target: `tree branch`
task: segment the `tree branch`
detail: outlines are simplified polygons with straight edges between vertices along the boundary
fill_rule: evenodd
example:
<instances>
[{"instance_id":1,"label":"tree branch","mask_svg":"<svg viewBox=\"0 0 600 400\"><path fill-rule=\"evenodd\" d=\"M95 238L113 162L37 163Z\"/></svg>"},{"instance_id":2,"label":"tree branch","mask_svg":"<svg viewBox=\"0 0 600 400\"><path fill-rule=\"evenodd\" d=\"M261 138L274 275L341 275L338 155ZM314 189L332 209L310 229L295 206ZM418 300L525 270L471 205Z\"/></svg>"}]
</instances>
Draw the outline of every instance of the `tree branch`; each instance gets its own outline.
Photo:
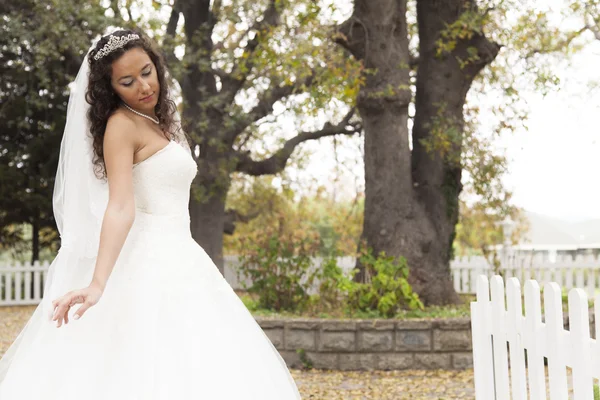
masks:
<instances>
[{"instance_id":1,"label":"tree branch","mask_svg":"<svg viewBox=\"0 0 600 400\"><path fill-rule=\"evenodd\" d=\"M409 61L409 65L410 69L414 69L417 68L418 65L420 60L419 57L412 54L411 55Z\"/></svg>"},{"instance_id":2,"label":"tree branch","mask_svg":"<svg viewBox=\"0 0 600 400\"><path fill-rule=\"evenodd\" d=\"M238 222L246 223L260 215L260 211L258 210L248 214L242 214L235 210L231 209L225 211L224 229L224 233L231 235L235 232L236 224Z\"/></svg>"},{"instance_id":3,"label":"tree branch","mask_svg":"<svg viewBox=\"0 0 600 400\"><path fill-rule=\"evenodd\" d=\"M212 73L220 79L223 88L224 87L232 84L233 79L230 73L227 72L222 69L218 68L211 68Z\"/></svg>"},{"instance_id":4,"label":"tree branch","mask_svg":"<svg viewBox=\"0 0 600 400\"><path fill-rule=\"evenodd\" d=\"M363 126L358 122L349 122L356 109L352 109L343 119L340 123L333 125L327 122L321 130L310 132L303 132L286 142L280 150L270 157L264 160L258 161L252 160L249 152L237 153L238 162L236 167L236 171L245 173L253 176L257 176L271 174L276 174L284 169L289 158L298 144L309 140L313 140L328 136L333 136L339 134L351 135L361 131Z\"/></svg>"},{"instance_id":5,"label":"tree branch","mask_svg":"<svg viewBox=\"0 0 600 400\"><path fill-rule=\"evenodd\" d=\"M255 36L247 42L243 55L232 69L231 78L227 87L223 87L224 93L226 94L225 98L226 104L231 104L236 95L243 86L250 72L253 68L254 64L252 57L259 44L259 38L266 29L274 27L280 24L280 12L278 4L279 0L270 0L269 5L265 11L261 20L256 22L250 30L255 32ZM241 65L245 63L243 67Z\"/></svg>"},{"instance_id":6,"label":"tree branch","mask_svg":"<svg viewBox=\"0 0 600 400\"><path fill-rule=\"evenodd\" d=\"M368 32L363 22L353 14L350 18L337 27L337 33L333 38L336 43L340 45L348 51L358 60L364 60L368 52Z\"/></svg>"},{"instance_id":7,"label":"tree branch","mask_svg":"<svg viewBox=\"0 0 600 400\"><path fill-rule=\"evenodd\" d=\"M265 92L259 100L258 104L247 114L242 118L236 121L229 129L225 131L225 138L229 143L233 143L237 137L249 126L253 123L267 116L273 111L273 107L276 102L291 95L303 86L309 87L314 83L315 77L314 70L313 73L304 79L290 84L281 86L277 85L273 86L270 90Z\"/></svg>"},{"instance_id":8,"label":"tree branch","mask_svg":"<svg viewBox=\"0 0 600 400\"><path fill-rule=\"evenodd\" d=\"M215 19L217 20L221 17L220 16L222 9L222 0L214 0L212 8L212 14L213 14Z\"/></svg>"},{"instance_id":9,"label":"tree branch","mask_svg":"<svg viewBox=\"0 0 600 400\"><path fill-rule=\"evenodd\" d=\"M131 3L129 0L126 4L126 8L129 20L129 22L133 24L135 21L134 22L133 16L131 10Z\"/></svg>"},{"instance_id":10,"label":"tree branch","mask_svg":"<svg viewBox=\"0 0 600 400\"><path fill-rule=\"evenodd\" d=\"M593 33L596 40L600 40L600 30L597 24L597 18L593 17L598 14L593 12L591 4L587 3L585 6L584 19L585 24L584 29L588 29Z\"/></svg>"},{"instance_id":11,"label":"tree branch","mask_svg":"<svg viewBox=\"0 0 600 400\"><path fill-rule=\"evenodd\" d=\"M575 39L585 32L588 29L593 32L597 39L600 40L600 32L594 31L594 27L586 25L576 31L574 31L567 35L567 37L563 40L554 45L547 48L535 48L529 51L525 56L526 60L537 54L548 54L553 53L558 51L562 51L570 46L574 39Z\"/></svg>"},{"instance_id":12,"label":"tree branch","mask_svg":"<svg viewBox=\"0 0 600 400\"><path fill-rule=\"evenodd\" d=\"M115 18L120 19L121 19L121 14L119 9L118 0L111 0L110 5L110 7L115 15Z\"/></svg>"},{"instance_id":13,"label":"tree branch","mask_svg":"<svg viewBox=\"0 0 600 400\"><path fill-rule=\"evenodd\" d=\"M175 0L167 26L165 39L164 41L167 46L163 46L169 49L165 51L165 55L168 63L172 69L179 60L175 57L173 44L175 37L176 33L176 29L178 24L181 12L179 2L181 1Z\"/></svg>"},{"instance_id":14,"label":"tree branch","mask_svg":"<svg viewBox=\"0 0 600 400\"><path fill-rule=\"evenodd\" d=\"M179 1L176 0L172 8L170 17L168 23L167 22L166 34L171 37L174 37L176 32L177 25L179 21L180 16Z\"/></svg>"},{"instance_id":15,"label":"tree branch","mask_svg":"<svg viewBox=\"0 0 600 400\"><path fill-rule=\"evenodd\" d=\"M227 40L231 38L235 32L231 32L233 33L228 33L222 40L214 44L214 49L217 50L221 50L225 48L225 44ZM238 39L233 46L235 47L239 47L240 43L255 29L255 25L252 26L248 28Z\"/></svg>"},{"instance_id":16,"label":"tree branch","mask_svg":"<svg viewBox=\"0 0 600 400\"><path fill-rule=\"evenodd\" d=\"M589 30L593 33L596 40L600 40L600 30L596 27L591 25L587 25L583 28Z\"/></svg>"},{"instance_id":17,"label":"tree branch","mask_svg":"<svg viewBox=\"0 0 600 400\"><path fill-rule=\"evenodd\" d=\"M185 22L183 30L185 34L186 44L185 58L187 62L181 69L182 77L181 86L187 101L194 103L186 108L198 109L200 100L204 96L215 96L219 93L216 87L215 77L210 70L212 63L212 52L213 46L212 35L217 21L211 10L211 0L178 0L178 7L184 18ZM185 118L190 116L186 114Z\"/></svg>"}]
</instances>

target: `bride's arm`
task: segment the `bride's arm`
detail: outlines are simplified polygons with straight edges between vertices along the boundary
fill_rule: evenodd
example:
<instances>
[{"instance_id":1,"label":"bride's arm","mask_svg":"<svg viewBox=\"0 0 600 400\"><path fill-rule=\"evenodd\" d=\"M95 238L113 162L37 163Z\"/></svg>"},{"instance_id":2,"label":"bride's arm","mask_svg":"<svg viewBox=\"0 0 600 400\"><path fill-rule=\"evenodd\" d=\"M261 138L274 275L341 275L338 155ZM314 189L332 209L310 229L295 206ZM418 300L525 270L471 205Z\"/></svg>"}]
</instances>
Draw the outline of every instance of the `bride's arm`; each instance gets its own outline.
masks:
<instances>
[{"instance_id":1,"label":"bride's arm","mask_svg":"<svg viewBox=\"0 0 600 400\"><path fill-rule=\"evenodd\" d=\"M109 197L101 228L98 254L91 284L86 288L72 291L53 301L54 313L52 319L56 321L58 327L69 322L68 314L71 307L76 304L83 304L76 312L73 318L78 319L92 306L98 302L103 292L135 218L135 206L132 177L133 155L136 147L134 123L123 116L118 114L111 117L107 124L103 144L103 150L109 190Z\"/></svg>"},{"instance_id":2,"label":"bride's arm","mask_svg":"<svg viewBox=\"0 0 600 400\"><path fill-rule=\"evenodd\" d=\"M118 113L109 119L105 133L104 142L104 157L108 181L109 197L101 228L99 247L98 255L91 285L96 285L104 289L135 218L135 207L132 178L133 155L136 147L134 132L136 127L133 122Z\"/></svg>"}]
</instances>

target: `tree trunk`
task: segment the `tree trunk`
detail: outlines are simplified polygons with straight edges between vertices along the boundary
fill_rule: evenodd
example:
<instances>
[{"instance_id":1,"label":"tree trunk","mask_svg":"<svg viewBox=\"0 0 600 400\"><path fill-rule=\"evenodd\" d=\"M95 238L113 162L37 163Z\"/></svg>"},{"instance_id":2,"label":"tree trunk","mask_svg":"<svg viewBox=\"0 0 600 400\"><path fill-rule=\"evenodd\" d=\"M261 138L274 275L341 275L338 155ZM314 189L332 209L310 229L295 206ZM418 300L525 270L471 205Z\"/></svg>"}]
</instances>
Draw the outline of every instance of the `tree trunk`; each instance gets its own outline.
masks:
<instances>
[{"instance_id":1,"label":"tree trunk","mask_svg":"<svg viewBox=\"0 0 600 400\"><path fill-rule=\"evenodd\" d=\"M441 32L464 13L476 14L480 12L474 5L464 0L442 1L417 1L417 11L419 34L419 60L417 78L416 109L413 131L413 180L418 201L425 212L426 220L422 224L432 227L433 240L427 244L427 249L416 260L420 266L413 278L418 292L430 303L440 304L455 301L449 266L452 255L452 246L456 233L455 229L459 215L459 196L462 190L460 157L462 153L464 122L463 110L467 93L476 75L495 58L500 47L476 32L471 32L472 36L458 41L451 53L436 55ZM452 142L451 150L445 154L427 149L424 143L435 140L440 131ZM461 66L459 60L468 60L470 48L476 50L477 58Z\"/></svg>"},{"instance_id":2,"label":"tree trunk","mask_svg":"<svg viewBox=\"0 0 600 400\"><path fill-rule=\"evenodd\" d=\"M354 14L339 28L346 38L340 41L354 56L362 60L367 68L374 68L375 74L369 74L358 98L357 105L363 120L365 136L365 214L362 239L377 254L382 251L391 256L406 258L410 269L410 279L414 288L426 304L441 304L458 302L458 297L453 288L449 266L458 213L458 199L461 189L461 170L459 162L453 162L452 158L425 149L423 139L434 140L431 136L440 132L434 124L442 111L441 120L450 125L442 127L442 135L453 133L459 138L454 144L452 151L460 153L464 120L462 112L466 94L475 75L495 57L499 48L481 36L475 35L468 40L459 41L452 53L436 57L436 41L440 39L440 32L465 12L465 0L417 1L420 50L418 65L416 111L413 133L413 151L411 155L408 138L409 72L411 58L409 54L406 13L406 0L372 1L356 0ZM475 47L479 53L481 60L461 69L456 57L461 55L465 60L467 47Z\"/></svg>"},{"instance_id":3,"label":"tree trunk","mask_svg":"<svg viewBox=\"0 0 600 400\"><path fill-rule=\"evenodd\" d=\"M32 254L31 263L33 264L34 262L39 260L40 246L40 240L39 236L40 234L40 230L39 211L36 210L36 214L33 221L32 226Z\"/></svg>"},{"instance_id":4,"label":"tree trunk","mask_svg":"<svg viewBox=\"0 0 600 400\"><path fill-rule=\"evenodd\" d=\"M198 242L211 258L217 266L222 274L224 273L223 250L223 237L225 218L225 198L221 196L211 196L208 200L204 201L192 198L190 202L191 231L194 239Z\"/></svg>"},{"instance_id":5,"label":"tree trunk","mask_svg":"<svg viewBox=\"0 0 600 400\"><path fill-rule=\"evenodd\" d=\"M192 236L196 241L208 254L221 272L224 273L223 252L223 240L226 216L225 209L226 197L230 186L231 172L226 166L226 154L223 154L223 147L210 145L210 135L203 131L203 140L200 144L200 153L197 160L198 168L198 173L192 185L190 200L190 208L191 230ZM194 107L190 107L184 110L184 114L194 113ZM219 132L216 126L214 132Z\"/></svg>"},{"instance_id":6,"label":"tree trunk","mask_svg":"<svg viewBox=\"0 0 600 400\"><path fill-rule=\"evenodd\" d=\"M236 222L248 220L251 216L241 215L234 210L225 211L225 204L232 173L239 172L254 176L276 174L282 171L297 145L305 141L340 134L350 135L360 131L360 124L350 121L354 111L349 112L340 123L327 122L322 129L310 132L301 132L289 139L271 156L261 160L254 160L248 151L239 149L238 138L260 120L272 113L275 104L293 94L305 92L315 81L313 74L291 82L282 82L278 77L267 90L258 90L258 103L248 112L236 113L242 111L234 104L238 93L244 90L258 59L262 55L255 56L263 37L268 37L270 31L282 22L281 13L288 3L277 0L269 0L263 15L255 21L248 33L248 37L253 37L240 46L244 54L236 59L230 73L214 67L212 32L223 8L220 1L200 0L176 1L173 8L167 30L167 36L174 37L180 12L184 17L184 28L186 39L186 51L178 72L184 105L182 119L185 130L192 138L193 146L199 145L200 151L197 161L199 173L193 184L190 205L191 229L193 238L203 247L223 273L223 232L233 233ZM167 56L171 61L178 62L171 48Z\"/></svg>"},{"instance_id":7,"label":"tree trunk","mask_svg":"<svg viewBox=\"0 0 600 400\"><path fill-rule=\"evenodd\" d=\"M362 60L366 68L373 69L375 73L366 75L366 82L358 96L357 105L362 119L365 136L364 152L365 172L365 215L362 238L376 254L383 251L392 256L404 256L406 248L411 246L408 242L415 239L414 235L405 236L402 232L405 228L414 232L415 213L411 174L411 158L408 136L408 109L411 99L409 88L410 80L408 36L406 16L406 1L389 0L385 2L374 2L367 0L356 0L354 15L339 28L347 40L341 43L350 50L354 56ZM358 280L364 279L364 271L359 264Z\"/></svg>"}]
</instances>

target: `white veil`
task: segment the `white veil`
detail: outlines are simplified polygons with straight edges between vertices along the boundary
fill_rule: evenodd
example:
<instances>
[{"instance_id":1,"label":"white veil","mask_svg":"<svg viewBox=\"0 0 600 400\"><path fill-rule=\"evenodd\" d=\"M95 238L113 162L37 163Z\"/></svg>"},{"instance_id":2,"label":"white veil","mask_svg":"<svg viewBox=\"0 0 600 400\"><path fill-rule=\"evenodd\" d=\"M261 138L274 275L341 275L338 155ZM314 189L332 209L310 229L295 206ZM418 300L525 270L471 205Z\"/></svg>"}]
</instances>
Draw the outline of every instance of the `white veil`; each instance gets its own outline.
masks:
<instances>
[{"instance_id":1,"label":"white veil","mask_svg":"<svg viewBox=\"0 0 600 400\"><path fill-rule=\"evenodd\" d=\"M90 106L84 98L88 84L89 70L88 54L97 44L96 40L84 58L75 80L70 85L70 95L68 105L66 123L61 144L57 171L53 195L53 209L56 222L61 239L61 246L57 255L51 264L46 276L42 301L25 327L0 361L0 385L12 360L21 346L25 348L35 337L43 318L50 318L53 311L51 304L53 300L71 290L85 287L89 284L93 275L99 244L100 233L103 217L108 201L108 186L105 180L99 179L95 173L93 163L94 149L87 113ZM176 110L175 121L177 127L175 140L190 152L189 145L181 127L179 112Z\"/></svg>"}]
</instances>

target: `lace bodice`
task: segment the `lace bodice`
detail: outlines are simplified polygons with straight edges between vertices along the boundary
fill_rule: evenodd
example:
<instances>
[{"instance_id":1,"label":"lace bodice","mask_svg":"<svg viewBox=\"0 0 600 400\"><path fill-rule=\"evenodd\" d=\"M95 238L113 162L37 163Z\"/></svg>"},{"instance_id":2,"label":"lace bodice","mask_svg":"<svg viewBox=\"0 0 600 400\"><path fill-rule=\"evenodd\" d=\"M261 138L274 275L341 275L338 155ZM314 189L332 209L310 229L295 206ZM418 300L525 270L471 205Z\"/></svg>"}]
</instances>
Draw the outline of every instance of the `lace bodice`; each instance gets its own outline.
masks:
<instances>
[{"instance_id":1,"label":"lace bodice","mask_svg":"<svg viewBox=\"0 0 600 400\"><path fill-rule=\"evenodd\" d=\"M136 209L140 212L158 216L181 215L188 215L190 185L197 173L197 167L196 163L188 151L175 141L170 141L166 146L148 158L133 166L133 180Z\"/></svg>"}]
</instances>

